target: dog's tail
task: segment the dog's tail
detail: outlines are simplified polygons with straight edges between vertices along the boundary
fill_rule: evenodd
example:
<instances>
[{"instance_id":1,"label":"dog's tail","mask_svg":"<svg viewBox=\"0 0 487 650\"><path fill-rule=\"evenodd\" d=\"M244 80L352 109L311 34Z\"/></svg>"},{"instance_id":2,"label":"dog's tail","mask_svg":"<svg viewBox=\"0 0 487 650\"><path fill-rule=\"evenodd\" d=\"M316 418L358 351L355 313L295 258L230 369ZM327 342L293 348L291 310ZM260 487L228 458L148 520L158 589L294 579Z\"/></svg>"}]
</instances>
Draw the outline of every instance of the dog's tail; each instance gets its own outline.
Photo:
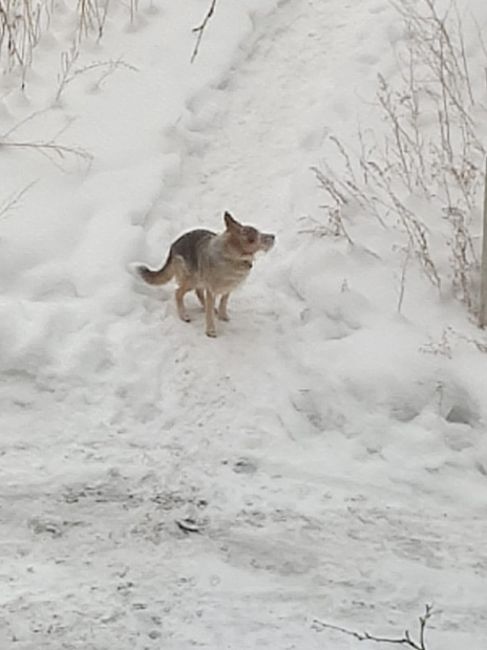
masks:
<instances>
[{"instance_id":1,"label":"dog's tail","mask_svg":"<svg viewBox=\"0 0 487 650\"><path fill-rule=\"evenodd\" d=\"M148 266L140 265L136 268L137 272L142 279L149 284L154 285L161 285L170 281L174 275L172 255L170 253L162 268L158 270L152 270L147 267Z\"/></svg>"}]
</instances>

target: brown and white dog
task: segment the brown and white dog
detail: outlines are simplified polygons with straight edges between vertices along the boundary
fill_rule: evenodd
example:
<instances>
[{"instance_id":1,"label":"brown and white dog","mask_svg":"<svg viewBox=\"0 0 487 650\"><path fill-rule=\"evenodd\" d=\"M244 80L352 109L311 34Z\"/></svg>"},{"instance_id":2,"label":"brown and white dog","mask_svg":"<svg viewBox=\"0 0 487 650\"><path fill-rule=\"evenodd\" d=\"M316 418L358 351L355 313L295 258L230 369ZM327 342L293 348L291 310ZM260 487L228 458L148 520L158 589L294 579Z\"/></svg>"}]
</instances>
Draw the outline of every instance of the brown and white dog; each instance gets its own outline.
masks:
<instances>
[{"instance_id":1,"label":"brown and white dog","mask_svg":"<svg viewBox=\"0 0 487 650\"><path fill-rule=\"evenodd\" d=\"M220 235L208 230L200 229L192 230L179 237L171 246L165 263L160 270L152 270L142 265L137 267L138 274L149 284L158 285L168 283L174 276L178 284L175 295L179 317L186 322L191 321L184 307L184 295L193 289L206 312L206 334L211 337L217 336L214 317L215 312L220 320L228 321L227 304L230 293L246 279L252 267L255 254L259 251L268 251L274 246L275 235L262 233L252 226L240 224L229 212L224 212L224 220L226 228ZM221 297L217 310L214 306L219 295Z\"/></svg>"}]
</instances>

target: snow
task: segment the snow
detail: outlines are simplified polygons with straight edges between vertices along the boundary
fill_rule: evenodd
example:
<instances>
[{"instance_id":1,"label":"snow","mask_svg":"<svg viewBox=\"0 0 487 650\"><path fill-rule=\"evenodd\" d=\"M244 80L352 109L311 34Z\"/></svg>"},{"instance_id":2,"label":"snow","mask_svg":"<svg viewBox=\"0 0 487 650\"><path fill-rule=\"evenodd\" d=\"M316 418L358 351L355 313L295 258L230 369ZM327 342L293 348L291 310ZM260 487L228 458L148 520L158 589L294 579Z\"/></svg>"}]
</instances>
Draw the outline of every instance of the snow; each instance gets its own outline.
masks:
<instances>
[{"instance_id":1,"label":"snow","mask_svg":"<svg viewBox=\"0 0 487 650\"><path fill-rule=\"evenodd\" d=\"M68 49L73 29L68 13L59 15L41 46L23 93L13 72L0 101L3 134L25 120L9 137L20 142L45 142L66 127L58 142L89 151L93 161L67 156L59 168L34 151L0 148L1 200L36 182L0 220L1 578L0 647L33 650L72 648L95 650L215 648L352 649L361 644L351 637L313 625L314 619L394 637L408 627L413 634L426 602L438 610L429 627L428 650L483 649L486 636L487 557L485 535L487 457L484 338L459 302L429 286L415 261L409 266L401 314L397 309L403 260L397 231L383 229L373 215L349 214L354 244L308 231L323 220L323 195L310 168L330 157L329 135L353 141L358 119L378 132L385 127L373 101L378 71L391 80L398 74L394 48L407 37L393 8L385 0L285 2L254 0L218 4L192 66L193 28L206 14L208 2L162 3L142 1L134 25L124 7L115 6L102 41L84 43L76 67L120 58L135 69L121 67L96 88L97 74L86 71L69 84L55 104L60 49ZM192 227L221 228L224 209L278 237L274 250L257 260L249 280L229 301L231 321L221 325L217 340L204 337L203 316L196 300L187 302L194 320L188 326L177 319L171 287L145 287L131 272L134 262L160 265L173 238ZM482 71L483 54L472 33L468 53ZM483 2L468 3L481 26L487 24ZM199 530L185 533L176 523L187 520Z\"/></svg>"}]
</instances>

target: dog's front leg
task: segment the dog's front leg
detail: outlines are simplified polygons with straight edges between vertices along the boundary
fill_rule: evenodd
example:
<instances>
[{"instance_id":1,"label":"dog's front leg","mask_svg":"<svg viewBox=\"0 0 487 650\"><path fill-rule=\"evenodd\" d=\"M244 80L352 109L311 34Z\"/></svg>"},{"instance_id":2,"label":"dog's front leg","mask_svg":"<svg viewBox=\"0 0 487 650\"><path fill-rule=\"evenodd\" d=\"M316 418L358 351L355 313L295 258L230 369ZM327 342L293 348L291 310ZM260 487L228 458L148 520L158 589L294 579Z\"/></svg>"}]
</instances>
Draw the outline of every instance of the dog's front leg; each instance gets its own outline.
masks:
<instances>
[{"instance_id":1,"label":"dog's front leg","mask_svg":"<svg viewBox=\"0 0 487 650\"><path fill-rule=\"evenodd\" d=\"M229 321L229 317L227 311L227 306L230 293L226 293L228 294L223 294L223 295L220 301L217 313L218 318L223 321Z\"/></svg>"},{"instance_id":2,"label":"dog's front leg","mask_svg":"<svg viewBox=\"0 0 487 650\"><path fill-rule=\"evenodd\" d=\"M215 296L210 290L206 290L205 295L205 303L206 325L206 332L207 336L212 337L216 337L216 330L214 318L215 302Z\"/></svg>"}]
</instances>

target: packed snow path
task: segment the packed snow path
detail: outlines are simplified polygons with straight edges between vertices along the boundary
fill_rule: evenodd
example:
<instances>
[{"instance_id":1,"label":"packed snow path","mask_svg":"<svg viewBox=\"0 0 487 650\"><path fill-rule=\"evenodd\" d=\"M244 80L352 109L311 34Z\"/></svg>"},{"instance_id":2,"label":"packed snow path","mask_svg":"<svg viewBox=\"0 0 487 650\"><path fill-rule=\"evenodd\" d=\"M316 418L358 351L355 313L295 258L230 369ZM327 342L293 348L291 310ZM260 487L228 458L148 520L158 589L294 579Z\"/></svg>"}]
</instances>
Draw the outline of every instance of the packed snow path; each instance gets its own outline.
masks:
<instances>
[{"instance_id":1,"label":"packed snow path","mask_svg":"<svg viewBox=\"0 0 487 650\"><path fill-rule=\"evenodd\" d=\"M361 430L334 420L333 396L308 362L311 356L324 354L319 332L307 325L307 307L294 282L300 200L299 179L324 133L323 108L332 106L337 115L350 109L333 103L344 63L359 76L371 62L349 48L366 36L372 17L386 8L379 0L356 2L309 0L283 4L275 15L262 24L251 56L217 89L195 99L173 132L175 152L186 146L181 170L142 223L140 252L148 262L160 263L172 238L193 226L218 227L216 211L232 210L237 218L277 233L277 248L256 263L248 283L230 300L231 323L219 324L220 338L211 341L203 335L203 317L196 301L191 304L192 324L178 322L170 288L147 289L134 282L134 297L109 328L110 356L100 335L100 356L108 361L88 386L84 381L32 382L28 375L11 375L2 387L4 401L15 394L15 405L4 418L12 434L0 460L4 477L1 498L2 539L0 647L24 650L62 649L109 650L211 648L333 649L357 647L354 639L312 629L313 617L385 634L413 625L425 602L437 602L443 612L432 622L431 648L480 647L487 630L485 607L487 563L484 520L476 510L449 501L441 479L426 480L420 447L397 446L407 457L383 454L380 439L375 448ZM183 531L175 522L194 521L198 532ZM389 427L377 419L377 431L387 437ZM329 400L329 421L322 419Z\"/></svg>"}]
</instances>

